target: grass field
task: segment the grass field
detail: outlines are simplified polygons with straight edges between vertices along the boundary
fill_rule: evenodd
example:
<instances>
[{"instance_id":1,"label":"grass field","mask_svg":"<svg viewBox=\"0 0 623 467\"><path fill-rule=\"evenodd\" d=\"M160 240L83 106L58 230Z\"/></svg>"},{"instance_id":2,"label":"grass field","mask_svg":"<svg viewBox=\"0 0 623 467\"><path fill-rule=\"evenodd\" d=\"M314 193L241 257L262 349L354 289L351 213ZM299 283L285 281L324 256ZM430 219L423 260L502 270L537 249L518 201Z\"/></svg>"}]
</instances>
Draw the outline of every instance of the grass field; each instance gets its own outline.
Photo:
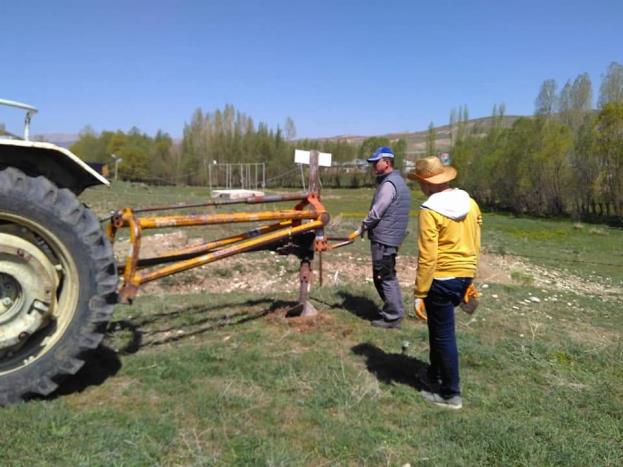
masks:
<instances>
[{"instance_id":1,"label":"grass field","mask_svg":"<svg viewBox=\"0 0 623 467\"><path fill-rule=\"evenodd\" d=\"M457 312L464 409L449 413L421 400L416 374L426 367L428 348L426 326L410 317L399 330L372 329L367 319L380 303L372 284L354 273L369 270L368 243L359 241L331 257L328 253L325 286L313 288L312 301L321 314L314 320L288 319L283 315L296 297L296 263L261 252L246 256L243 263L230 259L166 281L165 287L140 294L133 307L118 306L103 347L54 397L2 409L0 419L0 465L406 465L621 465L623 461L623 278L623 231L602 226L485 213L483 239L489 270L479 281L483 295L480 308L473 317ZM102 216L115 207L199 201L208 195L202 188L158 188L119 183L111 191L91 189L82 198ZM332 233L345 233L354 229L366 210L373 190L325 190L324 199L333 217ZM176 286L201 280L222 285L193 293L175 294ZM401 251L400 264L412 264L416 253L415 236L412 232ZM275 285L254 289L263 271L274 266ZM401 277L406 304L410 306L412 277ZM192 235L202 235L215 230L195 229Z\"/></svg>"}]
</instances>

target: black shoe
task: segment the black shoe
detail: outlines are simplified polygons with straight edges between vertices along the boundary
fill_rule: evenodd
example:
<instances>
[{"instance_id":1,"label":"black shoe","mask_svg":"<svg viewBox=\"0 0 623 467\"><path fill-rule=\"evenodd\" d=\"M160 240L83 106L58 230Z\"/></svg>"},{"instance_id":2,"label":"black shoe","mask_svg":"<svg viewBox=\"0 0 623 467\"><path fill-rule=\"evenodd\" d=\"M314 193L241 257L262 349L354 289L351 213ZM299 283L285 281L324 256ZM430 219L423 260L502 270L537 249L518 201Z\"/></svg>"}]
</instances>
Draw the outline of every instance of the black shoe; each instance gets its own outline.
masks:
<instances>
[{"instance_id":1,"label":"black shoe","mask_svg":"<svg viewBox=\"0 0 623 467\"><path fill-rule=\"evenodd\" d=\"M392 320L390 321L383 319L378 319L371 322L371 326L389 329L394 328L398 328L400 327L401 319Z\"/></svg>"}]
</instances>

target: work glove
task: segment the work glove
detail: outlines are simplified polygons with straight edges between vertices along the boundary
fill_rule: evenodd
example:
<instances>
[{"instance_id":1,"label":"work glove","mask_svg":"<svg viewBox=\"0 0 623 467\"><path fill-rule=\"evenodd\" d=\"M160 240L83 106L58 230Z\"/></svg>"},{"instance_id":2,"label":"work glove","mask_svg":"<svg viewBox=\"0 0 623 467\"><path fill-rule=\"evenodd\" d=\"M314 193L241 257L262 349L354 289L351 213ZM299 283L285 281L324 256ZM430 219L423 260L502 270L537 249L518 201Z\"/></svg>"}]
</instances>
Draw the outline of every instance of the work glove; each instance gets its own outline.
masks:
<instances>
[{"instance_id":1,"label":"work glove","mask_svg":"<svg viewBox=\"0 0 623 467\"><path fill-rule=\"evenodd\" d=\"M363 226L359 226L357 229L348 236L349 240L353 240L358 237L361 236L362 240L364 239L363 235L364 231Z\"/></svg>"},{"instance_id":2,"label":"work glove","mask_svg":"<svg viewBox=\"0 0 623 467\"><path fill-rule=\"evenodd\" d=\"M466 290L463 299L459 305L462 310L466 313L470 315L474 313L477 308L479 303L478 301L479 293L474 284L472 282Z\"/></svg>"},{"instance_id":3,"label":"work glove","mask_svg":"<svg viewBox=\"0 0 623 467\"><path fill-rule=\"evenodd\" d=\"M414 301L414 312L417 318L424 321L427 321L427 316L424 301L422 298L415 298Z\"/></svg>"}]
</instances>

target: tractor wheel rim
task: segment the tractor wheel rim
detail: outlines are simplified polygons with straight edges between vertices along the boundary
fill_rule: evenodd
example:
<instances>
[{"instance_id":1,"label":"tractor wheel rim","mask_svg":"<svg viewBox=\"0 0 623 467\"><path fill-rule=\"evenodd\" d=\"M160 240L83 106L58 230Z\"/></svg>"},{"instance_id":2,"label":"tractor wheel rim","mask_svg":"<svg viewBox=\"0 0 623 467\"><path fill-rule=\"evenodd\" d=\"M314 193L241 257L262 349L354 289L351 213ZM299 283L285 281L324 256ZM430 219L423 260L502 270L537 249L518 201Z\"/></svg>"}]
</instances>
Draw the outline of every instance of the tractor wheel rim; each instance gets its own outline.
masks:
<instances>
[{"instance_id":1,"label":"tractor wheel rim","mask_svg":"<svg viewBox=\"0 0 623 467\"><path fill-rule=\"evenodd\" d=\"M58 285L58 275L53 264L36 245L15 235L0 233L0 351L13 351L47 323L54 310L56 299L55 291Z\"/></svg>"},{"instance_id":2,"label":"tractor wheel rim","mask_svg":"<svg viewBox=\"0 0 623 467\"><path fill-rule=\"evenodd\" d=\"M11 319L19 312L23 305L23 291L19 281L12 275L4 272L0 272L0 326L6 323Z\"/></svg>"},{"instance_id":3,"label":"tractor wheel rim","mask_svg":"<svg viewBox=\"0 0 623 467\"><path fill-rule=\"evenodd\" d=\"M21 216L2 213L0 220L6 223L0 224L0 286L4 286L1 279L7 279L7 291L0 295L0 299L13 299L11 295L16 295L17 300L9 306L0 305L0 334L7 329L7 324L23 315L25 306L36 303L35 312L45 315L45 322L33 333L23 333L18 345L10 349L0 349L0 376L15 371L47 354L63 335L71 322L76 311L79 292L79 276L76 264L68 250L56 235L37 222ZM33 271L38 271L41 287L33 287ZM29 304L24 303L23 298L29 296ZM9 328L14 338L16 330ZM19 237L18 241L13 241L15 236ZM23 257L27 257L26 266Z\"/></svg>"}]
</instances>

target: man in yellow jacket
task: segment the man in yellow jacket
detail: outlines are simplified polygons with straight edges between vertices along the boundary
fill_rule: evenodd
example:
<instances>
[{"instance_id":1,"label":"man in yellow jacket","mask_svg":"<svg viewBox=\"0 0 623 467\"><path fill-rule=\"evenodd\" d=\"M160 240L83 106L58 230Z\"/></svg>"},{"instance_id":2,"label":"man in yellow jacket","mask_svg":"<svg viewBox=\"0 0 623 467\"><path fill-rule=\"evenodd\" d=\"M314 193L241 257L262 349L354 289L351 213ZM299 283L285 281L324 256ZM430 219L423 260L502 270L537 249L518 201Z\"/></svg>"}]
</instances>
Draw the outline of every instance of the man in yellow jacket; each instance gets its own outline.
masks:
<instances>
[{"instance_id":1,"label":"man in yellow jacket","mask_svg":"<svg viewBox=\"0 0 623 467\"><path fill-rule=\"evenodd\" d=\"M418 264L414 292L415 308L419 315L425 307L429 332L430 362L428 373L429 390L422 391L423 397L428 401L440 406L453 409L461 409L462 403L459 381L459 359L455 333L454 308L461 303L475 275L480 251L481 212L476 202L464 190L449 188L449 182L457 176L456 168L444 166L438 157L427 157L416 162L416 168L407 177L418 182L422 191L428 198L420 207L418 232Z\"/></svg>"}]
</instances>

